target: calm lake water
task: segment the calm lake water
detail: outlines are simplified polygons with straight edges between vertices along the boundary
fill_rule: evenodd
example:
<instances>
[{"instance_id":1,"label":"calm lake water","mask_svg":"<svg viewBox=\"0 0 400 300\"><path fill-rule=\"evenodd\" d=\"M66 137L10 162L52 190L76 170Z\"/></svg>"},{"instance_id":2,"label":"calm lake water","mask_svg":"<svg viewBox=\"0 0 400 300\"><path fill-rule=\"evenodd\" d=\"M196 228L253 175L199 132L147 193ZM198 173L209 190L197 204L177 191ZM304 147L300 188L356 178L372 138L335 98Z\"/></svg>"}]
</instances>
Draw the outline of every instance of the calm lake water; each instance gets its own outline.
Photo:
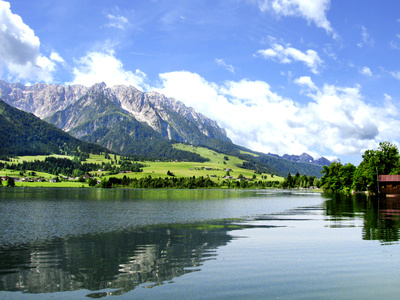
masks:
<instances>
[{"instance_id":1,"label":"calm lake water","mask_svg":"<svg viewBox=\"0 0 400 300\"><path fill-rule=\"evenodd\" d=\"M400 293L400 247L399 243L400 199L379 200L361 195L347 197L339 195L332 196L298 191L267 190L263 191L196 190L58 189L0 188L0 299L64 299L79 298L158 299L362 299L397 298Z\"/></svg>"}]
</instances>

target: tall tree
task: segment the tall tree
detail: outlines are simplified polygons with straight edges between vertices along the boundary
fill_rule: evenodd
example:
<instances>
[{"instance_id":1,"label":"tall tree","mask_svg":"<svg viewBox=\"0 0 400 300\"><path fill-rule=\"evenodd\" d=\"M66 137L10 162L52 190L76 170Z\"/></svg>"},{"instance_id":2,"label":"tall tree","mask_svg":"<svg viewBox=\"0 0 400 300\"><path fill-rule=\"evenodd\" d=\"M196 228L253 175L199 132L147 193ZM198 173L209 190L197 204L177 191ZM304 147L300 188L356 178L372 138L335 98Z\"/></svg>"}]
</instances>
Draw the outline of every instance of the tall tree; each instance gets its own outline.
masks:
<instances>
[{"instance_id":1,"label":"tall tree","mask_svg":"<svg viewBox=\"0 0 400 300\"><path fill-rule=\"evenodd\" d=\"M373 192L377 192L377 180L379 174L390 175L400 174L400 155L397 146L389 142L381 142L377 150L366 150L363 156L363 160L357 168L354 173L353 185L352 186L356 191L364 190L368 190Z\"/></svg>"}]
</instances>

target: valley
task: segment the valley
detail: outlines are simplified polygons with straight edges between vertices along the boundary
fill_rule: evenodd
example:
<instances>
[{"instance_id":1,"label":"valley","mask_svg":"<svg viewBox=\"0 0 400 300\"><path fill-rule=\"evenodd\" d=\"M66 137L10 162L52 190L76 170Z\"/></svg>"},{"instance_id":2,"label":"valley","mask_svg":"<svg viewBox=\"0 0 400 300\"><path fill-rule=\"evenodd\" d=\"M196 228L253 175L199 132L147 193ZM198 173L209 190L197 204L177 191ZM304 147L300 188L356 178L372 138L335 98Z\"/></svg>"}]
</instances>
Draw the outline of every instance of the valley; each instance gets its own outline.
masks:
<instances>
[{"instance_id":1,"label":"valley","mask_svg":"<svg viewBox=\"0 0 400 300\"><path fill-rule=\"evenodd\" d=\"M94 164L99 165L99 169L87 173L93 178L100 182L112 178L124 178L122 177L142 179L150 176L154 178L165 178L172 177L167 174L173 174L175 178L200 177L208 178L215 183L223 182L225 176L231 176L230 180L236 180L241 175L245 179L267 182L269 181L280 182L285 178L271 174L255 174L253 170L244 169L237 166L244 162L237 157L218 153L209 149L201 147L195 147L183 144L175 144L174 147L184 151L191 151L209 160L203 163L182 161L162 161L158 160L150 161L140 161L139 163L144 165L141 172L122 171L117 173L103 170L101 166L110 165L113 169L118 169L121 165L122 156L111 154L90 154L89 158L85 159L81 164ZM3 169L0 172L0 177L14 177L16 186L31 187L89 187L88 179L80 182L78 177L69 177L65 174L54 174L29 170L19 171L21 170ZM74 156L60 155L42 155L40 156L20 156L13 158L9 162L5 161L0 161L0 163L7 163L13 167L24 162L43 161L48 157L62 158L73 160ZM61 182L49 182L51 179L58 178ZM36 182L40 177L45 181ZM34 172L34 176L30 175ZM29 178L32 182L28 182Z\"/></svg>"},{"instance_id":2,"label":"valley","mask_svg":"<svg viewBox=\"0 0 400 300\"><path fill-rule=\"evenodd\" d=\"M252 181L254 176L261 181L271 179L273 174L282 178L291 173L317 177L321 176L322 166L331 162L323 158L315 160L308 154L282 156L257 152L235 144L228 137L226 131L215 122L179 101L154 92L142 92L131 86L115 86L111 88L102 83L87 87L78 85L70 86L39 84L25 86L19 83L12 84L0 79L0 155L12 158L30 155L66 155L80 160L84 157L89 160L101 153L146 162L140 173L135 176L142 179L147 176L166 177L168 171L179 177L208 176L214 183L226 176L232 176L231 180L241 175ZM113 175L89 169L97 177L112 175L122 177L127 175L118 174L119 164L101 161L113 170ZM81 169L81 175L89 176L88 170ZM127 169L125 165L122 171L132 171L137 169ZM102 169L100 163L98 169Z\"/></svg>"}]
</instances>

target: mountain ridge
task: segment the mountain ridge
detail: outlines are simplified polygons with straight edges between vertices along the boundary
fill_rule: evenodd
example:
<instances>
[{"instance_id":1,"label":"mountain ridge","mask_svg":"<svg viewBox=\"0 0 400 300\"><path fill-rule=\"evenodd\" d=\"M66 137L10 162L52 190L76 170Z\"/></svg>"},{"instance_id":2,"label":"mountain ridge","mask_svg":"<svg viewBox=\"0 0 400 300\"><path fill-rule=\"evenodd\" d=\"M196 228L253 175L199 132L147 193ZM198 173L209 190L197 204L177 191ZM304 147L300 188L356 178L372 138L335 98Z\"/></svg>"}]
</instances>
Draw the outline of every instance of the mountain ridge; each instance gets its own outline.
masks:
<instances>
[{"instance_id":1,"label":"mountain ridge","mask_svg":"<svg viewBox=\"0 0 400 300\"><path fill-rule=\"evenodd\" d=\"M70 86L39 84L25 86L19 83L10 84L0 79L0 96L11 105L23 110L33 113L59 128L84 141L101 145L116 153L152 158L173 159L192 159L196 161L201 161L200 156L192 152L189 156L182 151L175 148L171 144L178 142L205 147L221 153L238 156L242 156L241 151L257 154L259 158L245 156L248 162L243 167L273 172L277 174L280 170L296 172L296 168L315 174L320 173L321 167L315 164L309 164L314 167L305 166L301 160L293 158L287 159L277 156L279 161L274 160L272 155L256 152L234 144L227 135L225 130L219 127L217 123L175 99L167 97L156 92L144 93L132 86L117 85L110 88L103 83L99 83L89 87L78 85ZM283 163L282 160L292 163Z\"/></svg>"}]
</instances>

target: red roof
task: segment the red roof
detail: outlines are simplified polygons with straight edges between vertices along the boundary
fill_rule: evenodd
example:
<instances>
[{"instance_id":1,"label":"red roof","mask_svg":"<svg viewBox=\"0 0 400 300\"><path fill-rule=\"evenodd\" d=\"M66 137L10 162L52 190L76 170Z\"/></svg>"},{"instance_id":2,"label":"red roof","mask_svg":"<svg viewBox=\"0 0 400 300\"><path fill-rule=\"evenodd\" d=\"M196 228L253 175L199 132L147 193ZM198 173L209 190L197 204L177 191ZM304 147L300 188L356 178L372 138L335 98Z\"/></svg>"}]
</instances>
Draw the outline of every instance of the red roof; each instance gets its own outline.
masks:
<instances>
[{"instance_id":1,"label":"red roof","mask_svg":"<svg viewBox=\"0 0 400 300\"><path fill-rule=\"evenodd\" d=\"M379 175L378 180L380 182L400 182L400 175Z\"/></svg>"}]
</instances>

